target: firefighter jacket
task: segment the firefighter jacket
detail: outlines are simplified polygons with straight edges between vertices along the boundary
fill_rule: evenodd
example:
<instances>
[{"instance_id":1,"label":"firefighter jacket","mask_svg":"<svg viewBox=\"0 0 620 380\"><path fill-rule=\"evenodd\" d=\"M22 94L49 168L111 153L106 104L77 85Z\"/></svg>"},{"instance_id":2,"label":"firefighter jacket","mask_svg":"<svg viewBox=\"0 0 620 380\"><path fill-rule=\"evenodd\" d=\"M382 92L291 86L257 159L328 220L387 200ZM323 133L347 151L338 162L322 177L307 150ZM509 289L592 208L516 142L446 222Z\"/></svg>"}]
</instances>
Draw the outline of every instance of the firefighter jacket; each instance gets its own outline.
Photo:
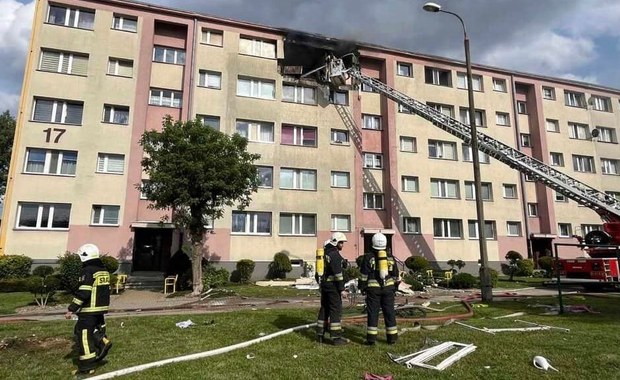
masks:
<instances>
[{"instance_id":1,"label":"firefighter jacket","mask_svg":"<svg viewBox=\"0 0 620 380\"><path fill-rule=\"evenodd\" d=\"M386 278L381 278L378 266L377 252L374 249L372 253L365 254L360 268L361 274L358 287L363 293L368 288L375 287L380 288L390 286L398 287L399 273L394 257L389 253L387 257L388 271Z\"/></svg>"},{"instance_id":2,"label":"firefighter jacket","mask_svg":"<svg viewBox=\"0 0 620 380\"><path fill-rule=\"evenodd\" d=\"M110 275L99 258L85 261L82 265L79 288L67 310L74 313L94 315L95 314L104 314L108 312L110 300Z\"/></svg>"},{"instance_id":3,"label":"firefighter jacket","mask_svg":"<svg viewBox=\"0 0 620 380\"><path fill-rule=\"evenodd\" d=\"M334 288L339 292L344 291L344 285L343 264L344 260L339 251L335 246L328 244L325 249L324 256L325 265L324 274L321 282L324 288Z\"/></svg>"}]
</instances>

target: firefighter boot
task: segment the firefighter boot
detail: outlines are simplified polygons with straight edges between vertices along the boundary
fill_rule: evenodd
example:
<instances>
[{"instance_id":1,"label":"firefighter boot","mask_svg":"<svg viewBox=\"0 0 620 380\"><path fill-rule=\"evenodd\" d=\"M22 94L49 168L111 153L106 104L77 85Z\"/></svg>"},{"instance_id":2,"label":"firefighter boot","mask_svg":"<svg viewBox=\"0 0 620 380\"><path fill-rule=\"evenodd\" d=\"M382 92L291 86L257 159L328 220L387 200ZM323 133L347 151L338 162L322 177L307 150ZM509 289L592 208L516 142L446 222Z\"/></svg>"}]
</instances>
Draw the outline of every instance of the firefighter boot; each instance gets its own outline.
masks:
<instances>
[{"instance_id":1,"label":"firefighter boot","mask_svg":"<svg viewBox=\"0 0 620 380\"><path fill-rule=\"evenodd\" d=\"M112 342L106 337L103 337L101 341L103 345L102 344L102 348L98 352L95 361L100 361L104 359L107 355L109 351L112 346Z\"/></svg>"}]
</instances>

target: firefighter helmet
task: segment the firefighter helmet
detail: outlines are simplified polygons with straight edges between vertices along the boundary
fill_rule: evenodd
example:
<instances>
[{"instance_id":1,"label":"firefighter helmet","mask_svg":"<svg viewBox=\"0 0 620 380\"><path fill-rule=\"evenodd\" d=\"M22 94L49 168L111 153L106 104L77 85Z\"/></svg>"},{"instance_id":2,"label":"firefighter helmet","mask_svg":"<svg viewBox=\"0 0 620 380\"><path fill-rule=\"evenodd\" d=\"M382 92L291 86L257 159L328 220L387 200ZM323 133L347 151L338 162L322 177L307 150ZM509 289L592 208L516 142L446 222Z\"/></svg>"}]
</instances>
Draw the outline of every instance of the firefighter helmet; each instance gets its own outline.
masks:
<instances>
[{"instance_id":1,"label":"firefighter helmet","mask_svg":"<svg viewBox=\"0 0 620 380\"><path fill-rule=\"evenodd\" d=\"M387 246L387 239L385 235L381 233L377 233L373 235L372 240L372 248L379 250L385 250Z\"/></svg>"},{"instance_id":2,"label":"firefighter helmet","mask_svg":"<svg viewBox=\"0 0 620 380\"><path fill-rule=\"evenodd\" d=\"M341 232L335 232L334 234L333 232L331 239L330 238L330 243L334 246L335 246L340 242L346 242L347 240L346 236Z\"/></svg>"},{"instance_id":3,"label":"firefighter helmet","mask_svg":"<svg viewBox=\"0 0 620 380\"><path fill-rule=\"evenodd\" d=\"M87 260L95 259L100 257L100 253L98 247L93 244L90 243L82 245L78 250L77 253L79 256L82 262L89 261Z\"/></svg>"}]
</instances>

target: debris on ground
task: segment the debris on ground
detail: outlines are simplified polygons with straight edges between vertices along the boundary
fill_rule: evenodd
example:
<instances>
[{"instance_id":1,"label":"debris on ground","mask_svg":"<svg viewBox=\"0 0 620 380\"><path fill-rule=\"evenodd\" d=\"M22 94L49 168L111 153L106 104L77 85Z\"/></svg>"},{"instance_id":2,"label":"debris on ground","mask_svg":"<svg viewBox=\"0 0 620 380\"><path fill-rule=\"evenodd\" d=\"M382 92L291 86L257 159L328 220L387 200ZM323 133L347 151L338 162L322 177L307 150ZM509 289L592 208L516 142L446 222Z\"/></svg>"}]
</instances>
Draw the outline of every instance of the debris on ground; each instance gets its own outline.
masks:
<instances>
[{"instance_id":1,"label":"debris on ground","mask_svg":"<svg viewBox=\"0 0 620 380\"><path fill-rule=\"evenodd\" d=\"M442 371L470 353L474 351L477 347L472 344L466 344L452 341L448 341L429 348L426 348L411 354L399 357L395 355L388 353L389 358L393 361L398 364L406 365L408 369L415 366ZM442 356L455 348L458 350L443 360L435 366L427 363L438 356Z\"/></svg>"},{"instance_id":2,"label":"debris on ground","mask_svg":"<svg viewBox=\"0 0 620 380\"><path fill-rule=\"evenodd\" d=\"M536 368L541 369L547 371L545 370L551 369L557 372L559 372L558 370L550 365L547 359L541 356L535 356L533 359L533 364Z\"/></svg>"},{"instance_id":3,"label":"debris on ground","mask_svg":"<svg viewBox=\"0 0 620 380\"><path fill-rule=\"evenodd\" d=\"M515 320L515 322L523 323L533 325L532 327L520 327L498 328L491 328L483 327L481 328L466 324L462 322L455 321L456 324L472 329L487 333L494 334L500 332L526 332L544 330L559 329L570 333L570 329L563 328L545 325L540 324L536 323L519 320Z\"/></svg>"},{"instance_id":4,"label":"debris on ground","mask_svg":"<svg viewBox=\"0 0 620 380\"><path fill-rule=\"evenodd\" d=\"M364 378L364 380L393 380L393 376L391 375L378 375L370 373L365 373Z\"/></svg>"},{"instance_id":5,"label":"debris on ground","mask_svg":"<svg viewBox=\"0 0 620 380\"><path fill-rule=\"evenodd\" d=\"M188 320L179 322L175 324L177 327L182 328L187 328L191 326L196 325L196 324L189 319Z\"/></svg>"}]
</instances>

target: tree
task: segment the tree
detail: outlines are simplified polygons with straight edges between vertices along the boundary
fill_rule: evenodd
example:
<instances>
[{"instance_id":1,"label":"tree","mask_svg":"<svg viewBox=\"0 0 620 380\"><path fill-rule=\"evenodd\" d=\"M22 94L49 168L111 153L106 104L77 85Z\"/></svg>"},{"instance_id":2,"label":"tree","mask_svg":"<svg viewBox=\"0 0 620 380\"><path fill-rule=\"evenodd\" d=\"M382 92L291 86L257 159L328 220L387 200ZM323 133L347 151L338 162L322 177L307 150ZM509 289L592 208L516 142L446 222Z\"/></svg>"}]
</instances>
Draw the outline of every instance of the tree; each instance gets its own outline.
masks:
<instances>
[{"instance_id":1,"label":"tree","mask_svg":"<svg viewBox=\"0 0 620 380\"><path fill-rule=\"evenodd\" d=\"M161 132L153 130L144 132L140 141L146 156L142 160L143 169L150 177L140 189L152 203L149 207L160 210L165 209L172 211L172 222L187 232L192 246L192 263L193 295L201 294L203 288L202 275L202 260L205 235L207 223L223 217L224 207L236 206L241 210L249 205L252 193L256 192L260 181L257 169L253 164L261 155L246 152L248 140L236 133L230 136L202 124L199 120L181 121L174 121L168 115L163 122L163 128Z\"/></svg>"},{"instance_id":2,"label":"tree","mask_svg":"<svg viewBox=\"0 0 620 380\"><path fill-rule=\"evenodd\" d=\"M514 275L518 272L518 268L519 262L523 260L523 256L518 252L511 250L505 255L505 259L508 260L509 264L509 272L510 276L509 280L513 282Z\"/></svg>"},{"instance_id":3,"label":"tree","mask_svg":"<svg viewBox=\"0 0 620 380\"><path fill-rule=\"evenodd\" d=\"M14 137L16 122L15 118L13 118L8 110L0 115L0 202L5 194L7 183L9 167L11 158L12 148Z\"/></svg>"}]
</instances>

